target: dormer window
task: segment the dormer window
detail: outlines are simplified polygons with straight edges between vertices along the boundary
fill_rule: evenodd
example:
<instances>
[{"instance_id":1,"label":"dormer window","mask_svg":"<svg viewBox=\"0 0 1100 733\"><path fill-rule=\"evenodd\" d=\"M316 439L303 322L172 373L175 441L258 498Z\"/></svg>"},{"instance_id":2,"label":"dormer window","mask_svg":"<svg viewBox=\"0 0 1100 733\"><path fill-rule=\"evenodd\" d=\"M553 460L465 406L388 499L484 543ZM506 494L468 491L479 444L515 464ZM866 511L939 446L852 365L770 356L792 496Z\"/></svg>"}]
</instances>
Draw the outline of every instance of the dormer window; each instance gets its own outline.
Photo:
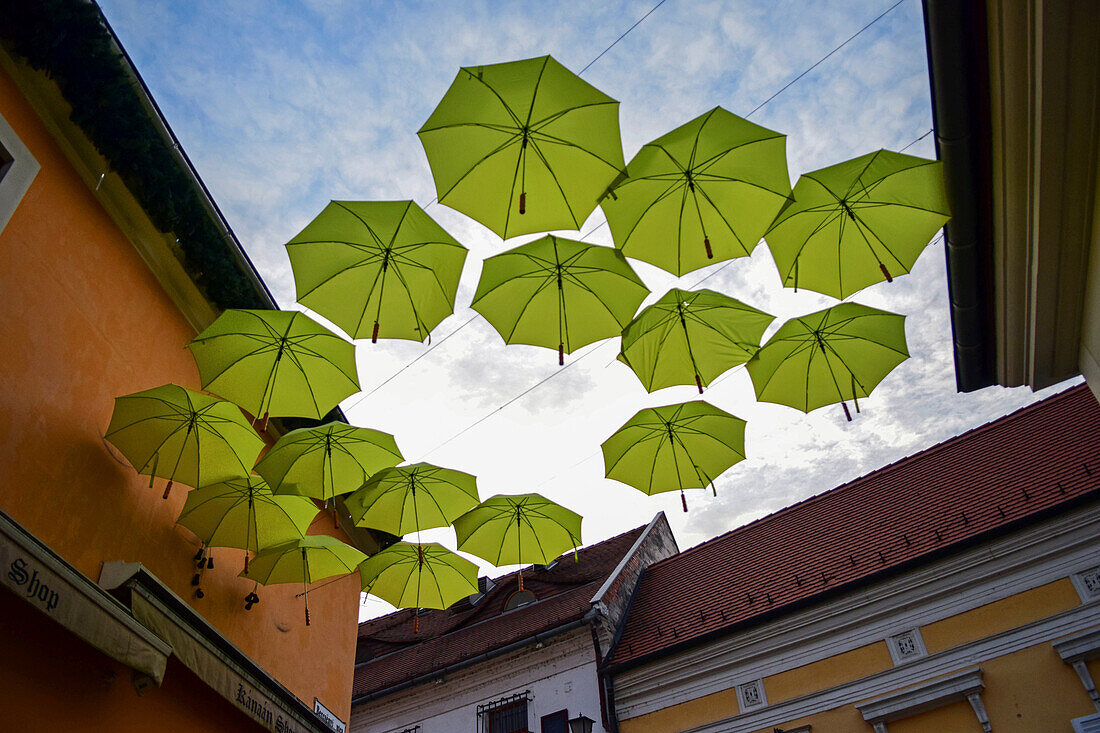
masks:
<instances>
[{"instance_id":1,"label":"dormer window","mask_svg":"<svg viewBox=\"0 0 1100 733\"><path fill-rule=\"evenodd\" d=\"M505 606L505 612L533 603L537 600L536 596L530 591L525 589L521 591L517 591L508 597Z\"/></svg>"}]
</instances>

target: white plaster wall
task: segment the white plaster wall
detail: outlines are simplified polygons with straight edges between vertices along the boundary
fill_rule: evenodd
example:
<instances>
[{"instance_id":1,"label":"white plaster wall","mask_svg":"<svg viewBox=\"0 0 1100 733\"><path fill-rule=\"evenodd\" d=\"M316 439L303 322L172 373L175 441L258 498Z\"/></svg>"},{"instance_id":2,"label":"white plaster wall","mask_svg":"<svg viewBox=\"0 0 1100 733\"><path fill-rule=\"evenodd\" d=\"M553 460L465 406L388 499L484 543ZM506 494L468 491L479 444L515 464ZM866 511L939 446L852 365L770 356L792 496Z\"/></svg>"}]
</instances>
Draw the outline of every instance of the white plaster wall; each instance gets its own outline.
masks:
<instances>
[{"instance_id":1,"label":"white plaster wall","mask_svg":"<svg viewBox=\"0 0 1100 733\"><path fill-rule=\"evenodd\" d=\"M540 717L565 709L571 719L582 713L595 721L593 733L605 733L600 708L596 661L589 627L584 626L544 642L540 648L531 647L469 667L439 682L430 682L353 708L349 729L355 733L396 733L420 724L420 733L474 733L478 730L477 705L529 690L531 700L528 704L529 730L540 733Z\"/></svg>"}]
</instances>

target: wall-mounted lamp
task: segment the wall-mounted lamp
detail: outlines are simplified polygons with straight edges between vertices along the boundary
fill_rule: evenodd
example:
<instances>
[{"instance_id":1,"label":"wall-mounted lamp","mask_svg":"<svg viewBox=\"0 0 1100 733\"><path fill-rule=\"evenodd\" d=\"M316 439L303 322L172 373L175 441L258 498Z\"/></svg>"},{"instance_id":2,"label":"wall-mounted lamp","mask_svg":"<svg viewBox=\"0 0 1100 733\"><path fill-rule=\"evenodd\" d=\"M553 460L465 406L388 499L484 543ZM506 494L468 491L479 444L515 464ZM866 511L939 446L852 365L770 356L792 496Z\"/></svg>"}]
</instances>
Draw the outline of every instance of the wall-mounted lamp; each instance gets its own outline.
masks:
<instances>
[{"instance_id":1,"label":"wall-mounted lamp","mask_svg":"<svg viewBox=\"0 0 1100 733\"><path fill-rule=\"evenodd\" d=\"M595 721L582 714L579 715L579 716L568 721L569 728L571 733L591 733L593 725Z\"/></svg>"}]
</instances>

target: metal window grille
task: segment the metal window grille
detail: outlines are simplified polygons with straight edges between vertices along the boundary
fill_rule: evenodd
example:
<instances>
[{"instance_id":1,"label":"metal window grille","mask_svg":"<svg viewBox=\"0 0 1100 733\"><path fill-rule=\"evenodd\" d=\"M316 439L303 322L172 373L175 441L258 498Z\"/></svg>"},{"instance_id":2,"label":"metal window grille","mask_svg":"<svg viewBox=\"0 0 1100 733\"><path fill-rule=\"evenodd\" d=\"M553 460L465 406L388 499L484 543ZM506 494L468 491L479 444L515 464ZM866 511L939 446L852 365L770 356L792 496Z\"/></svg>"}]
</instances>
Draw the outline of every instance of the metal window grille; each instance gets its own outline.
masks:
<instances>
[{"instance_id":1,"label":"metal window grille","mask_svg":"<svg viewBox=\"0 0 1100 733\"><path fill-rule=\"evenodd\" d=\"M531 699L529 690L486 703L478 705L477 712L479 733L529 733L528 703Z\"/></svg>"}]
</instances>

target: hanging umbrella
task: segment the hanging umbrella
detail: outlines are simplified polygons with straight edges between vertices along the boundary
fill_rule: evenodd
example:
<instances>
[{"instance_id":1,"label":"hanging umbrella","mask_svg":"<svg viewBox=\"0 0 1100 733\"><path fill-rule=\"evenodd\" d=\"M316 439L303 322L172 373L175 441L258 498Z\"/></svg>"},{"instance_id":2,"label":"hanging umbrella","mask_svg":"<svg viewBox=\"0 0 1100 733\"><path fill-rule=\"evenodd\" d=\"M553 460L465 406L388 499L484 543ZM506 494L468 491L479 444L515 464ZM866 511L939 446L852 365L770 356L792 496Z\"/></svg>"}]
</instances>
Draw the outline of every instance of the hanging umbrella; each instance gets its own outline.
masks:
<instances>
[{"instance_id":1,"label":"hanging umbrella","mask_svg":"<svg viewBox=\"0 0 1100 733\"><path fill-rule=\"evenodd\" d=\"M162 497L167 498L175 480L194 487L247 476L264 443L235 404L172 384L158 387L116 398L110 423L105 436L126 458L139 473L150 475L150 487L154 476L169 479Z\"/></svg>"},{"instance_id":2,"label":"hanging umbrella","mask_svg":"<svg viewBox=\"0 0 1100 733\"><path fill-rule=\"evenodd\" d=\"M558 229L579 229L596 205L599 196L624 168L618 121L618 102L586 83L549 56L539 58L461 69L434 112L418 132L431 168L439 201L482 223L503 238Z\"/></svg>"},{"instance_id":3,"label":"hanging umbrella","mask_svg":"<svg viewBox=\"0 0 1100 733\"><path fill-rule=\"evenodd\" d=\"M239 575L265 585L302 582L306 625L310 625L308 606L308 584L330 577L348 574L356 571L357 567L367 556L355 548L327 535L308 535L300 539L268 548L258 553L247 570Z\"/></svg>"},{"instance_id":4,"label":"hanging umbrella","mask_svg":"<svg viewBox=\"0 0 1100 733\"><path fill-rule=\"evenodd\" d=\"M455 520L454 524L459 549L486 560L498 566L504 565L533 563L546 564L567 550L581 544L581 516L537 494L495 495ZM523 589L522 568L519 574L519 590Z\"/></svg>"},{"instance_id":5,"label":"hanging umbrella","mask_svg":"<svg viewBox=\"0 0 1100 733\"><path fill-rule=\"evenodd\" d=\"M363 590L382 599L399 608L424 608L445 609L461 599L478 592L478 569L475 564L436 543L415 544L399 542L367 558L359 566ZM414 633L418 632L418 617L414 616Z\"/></svg>"},{"instance_id":6,"label":"hanging umbrella","mask_svg":"<svg viewBox=\"0 0 1100 733\"><path fill-rule=\"evenodd\" d=\"M701 395L704 386L729 369L747 361L759 347L761 337L775 317L712 290L687 291L673 288L641 313L623 329L620 359L633 370L648 392L674 385L690 385L694 381Z\"/></svg>"},{"instance_id":7,"label":"hanging umbrella","mask_svg":"<svg viewBox=\"0 0 1100 733\"><path fill-rule=\"evenodd\" d=\"M383 469L372 475L360 489L347 498L346 506L356 524L401 536L425 529L447 526L458 517L478 504L479 499L474 476L457 470L442 468L425 463Z\"/></svg>"},{"instance_id":8,"label":"hanging umbrella","mask_svg":"<svg viewBox=\"0 0 1100 733\"><path fill-rule=\"evenodd\" d=\"M866 397L888 373L908 357L904 328L904 316L853 303L843 303L831 308L791 320L783 324L747 365L758 400L796 407L805 412L827 405L841 403L848 421L851 416L845 401L853 399L858 413L858 398Z\"/></svg>"},{"instance_id":9,"label":"hanging umbrella","mask_svg":"<svg viewBox=\"0 0 1100 733\"><path fill-rule=\"evenodd\" d=\"M294 274L298 301L326 317L354 338L394 338L423 341L440 321L453 312L456 293L467 251L412 201L361 202L333 200L309 225L286 245Z\"/></svg>"},{"instance_id":10,"label":"hanging umbrella","mask_svg":"<svg viewBox=\"0 0 1100 733\"><path fill-rule=\"evenodd\" d=\"M618 335L649 292L618 250L550 235L520 246L485 260L481 277L471 306L488 320L508 344L520 343L559 349L559 364L564 364L564 355L595 341Z\"/></svg>"},{"instance_id":11,"label":"hanging umbrella","mask_svg":"<svg viewBox=\"0 0 1100 733\"><path fill-rule=\"evenodd\" d=\"M944 188L942 163L882 150L803 175L794 187L792 203L780 213L765 236L784 286L808 289L843 299L866 286L909 272L921 252L950 216Z\"/></svg>"},{"instance_id":12,"label":"hanging umbrella","mask_svg":"<svg viewBox=\"0 0 1100 733\"><path fill-rule=\"evenodd\" d=\"M615 184L600 202L616 244L628 257L638 258L679 276L720 261L749 255L792 192L785 155L785 136L754 124L718 107L642 147L627 167L627 176Z\"/></svg>"},{"instance_id":13,"label":"hanging umbrella","mask_svg":"<svg viewBox=\"0 0 1100 733\"><path fill-rule=\"evenodd\" d=\"M702 401L697 401L641 410L602 444L606 476L634 487L649 495L679 489L685 513L687 506L684 489L714 487L713 481L729 467L745 458L745 421Z\"/></svg>"},{"instance_id":14,"label":"hanging umbrella","mask_svg":"<svg viewBox=\"0 0 1100 733\"><path fill-rule=\"evenodd\" d=\"M274 496L265 481L257 475L242 479L234 479L194 490L189 493L177 523L191 530L208 547L227 547L245 550L244 568L248 569L248 552L259 552L267 547L301 539L319 510L312 500L297 496Z\"/></svg>"},{"instance_id":15,"label":"hanging umbrella","mask_svg":"<svg viewBox=\"0 0 1100 733\"><path fill-rule=\"evenodd\" d=\"M198 366L203 387L235 402L254 416L292 416L319 419L345 398L359 390L353 345L300 312L267 310L230 309L225 311L206 329L188 344Z\"/></svg>"},{"instance_id":16,"label":"hanging umbrella","mask_svg":"<svg viewBox=\"0 0 1100 733\"><path fill-rule=\"evenodd\" d=\"M316 427L296 429L283 435L255 467L255 471L266 479L275 494L295 494L327 501L338 495L349 493L360 487L369 476L382 469L394 465L404 459L392 435L378 430L356 427L337 421Z\"/></svg>"}]
</instances>

